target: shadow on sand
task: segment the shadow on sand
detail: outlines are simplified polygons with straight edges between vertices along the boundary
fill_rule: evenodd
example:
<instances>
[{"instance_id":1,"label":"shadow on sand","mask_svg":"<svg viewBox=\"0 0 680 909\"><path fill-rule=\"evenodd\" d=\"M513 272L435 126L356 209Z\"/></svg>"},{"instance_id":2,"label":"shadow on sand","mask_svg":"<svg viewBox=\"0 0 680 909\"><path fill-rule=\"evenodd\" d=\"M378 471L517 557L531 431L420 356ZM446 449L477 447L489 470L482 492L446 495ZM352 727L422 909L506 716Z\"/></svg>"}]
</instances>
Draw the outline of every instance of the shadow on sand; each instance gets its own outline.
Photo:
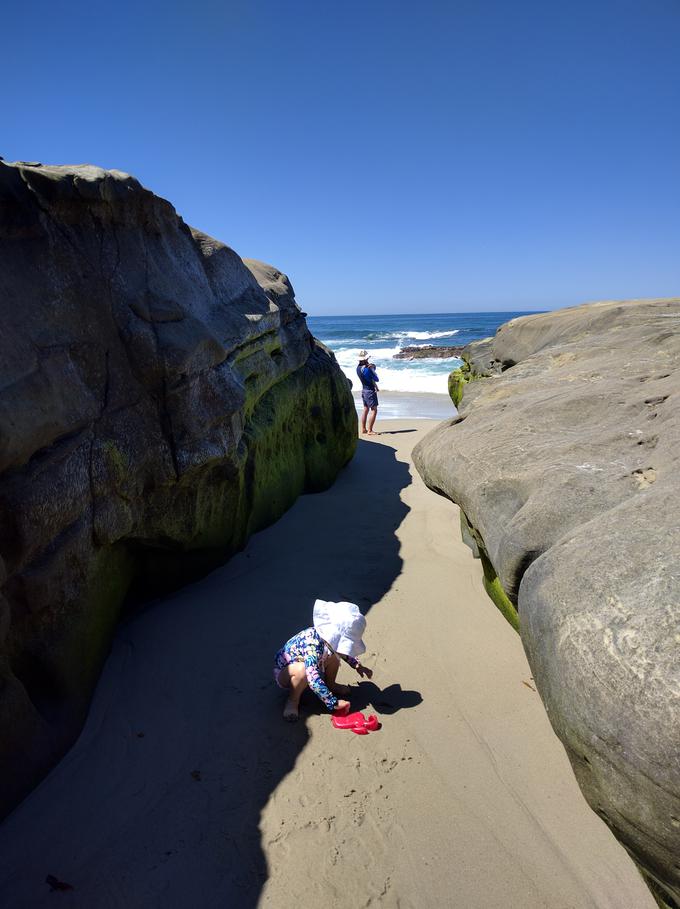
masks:
<instances>
[{"instance_id":1,"label":"shadow on sand","mask_svg":"<svg viewBox=\"0 0 680 909\"><path fill-rule=\"evenodd\" d=\"M394 683L381 690L373 681L362 681L357 684L352 684L350 698L353 711L361 711L369 709L380 715L393 715L401 710L418 706L423 700L419 691L402 689L400 683ZM306 713L323 715L327 712L317 698L307 690L303 695L302 703ZM351 681L345 674L344 681Z\"/></svg>"},{"instance_id":2,"label":"shadow on sand","mask_svg":"<svg viewBox=\"0 0 680 909\"><path fill-rule=\"evenodd\" d=\"M402 568L395 531L408 511L399 494L411 481L407 465L397 461L391 447L360 441L356 457L327 493L303 496L277 524L254 537L246 550L209 576L148 608L122 625L95 696L87 725L76 745L34 793L0 827L0 890L3 905L31 909L55 903L45 876L51 875L75 888L64 895L70 907L145 907L220 909L256 907L268 872L258 829L261 811L310 738L304 721L290 726L281 720L282 696L272 681L273 654L290 635L310 624L314 598L356 601L366 613L389 589ZM420 703L420 694L363 682L356 687L352 706L388 713ZM370 619L366 642L371 650Z\"/></svg>"}]
</instances>

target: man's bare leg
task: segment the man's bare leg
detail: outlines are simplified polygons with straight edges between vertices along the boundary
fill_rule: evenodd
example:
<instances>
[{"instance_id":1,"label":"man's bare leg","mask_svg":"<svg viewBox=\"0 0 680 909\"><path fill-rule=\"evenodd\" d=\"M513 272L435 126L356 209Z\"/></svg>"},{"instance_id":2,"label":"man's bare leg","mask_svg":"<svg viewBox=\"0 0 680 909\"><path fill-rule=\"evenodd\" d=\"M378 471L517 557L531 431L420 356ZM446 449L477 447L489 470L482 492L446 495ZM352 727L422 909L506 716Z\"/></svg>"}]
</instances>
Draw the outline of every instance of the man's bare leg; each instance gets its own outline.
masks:
<instances>
[{"instance_id":1,"label":"man's bare leg","mask_svg":"<svg viewBox=\"0 0 680 909\"><path fill-rule=\"evenodd\" d=\"M370 414L368 418L368 430L367 434L377 434L373 432L373 426L375 422L377 415L377 407L370 409Z\"/></svg>"},{"instance_id":2,"label":"man's bare leg","mask_svg":"<svg viewBox=\"0 0 680 909\"><path fill-rule=\"evenodd\" d=\"M298 720L299 716L299 703L304 690L308 687L308 683L304 663L300 662L295 662L286 666L279 671L278 682L282 687L292 689L284 707L283 715L284 719L290 722L294 722Z\"/></svg>"},{"instance_id":3,"label":"man's bare leg","mask_svg":"<svg viewBox=\"0 0 680 909\"><path fill-rule=\"evenodd\" d=\"M361 424L362 434L367 434L366 422L369 411L368 405L364 405L363 412L361 418Z\"/></svg>"}]
</instances>

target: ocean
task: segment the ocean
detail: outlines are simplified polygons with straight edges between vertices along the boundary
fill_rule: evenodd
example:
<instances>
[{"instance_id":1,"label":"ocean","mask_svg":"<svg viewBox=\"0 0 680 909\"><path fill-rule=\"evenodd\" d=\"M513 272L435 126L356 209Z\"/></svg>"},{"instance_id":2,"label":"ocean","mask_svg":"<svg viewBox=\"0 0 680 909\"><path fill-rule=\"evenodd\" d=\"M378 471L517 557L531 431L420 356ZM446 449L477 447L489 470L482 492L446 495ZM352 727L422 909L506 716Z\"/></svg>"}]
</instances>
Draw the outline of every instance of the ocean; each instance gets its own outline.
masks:
<instances>
[{"instance_id":1,"label":"ocean","mask_svg":"<svg viewBox=\"0 0 680 909\"><path fill-rule=\"evenodd\" d=\"M307 321L312 334L333 350L340 366L352 382L358 407L360 399L356 370L359 350L366 349L375 364L379 378L380 398L378 418L407 417L418 416L443 420L456 412L448 396L447 380L449 373L461 362L456 358L413 360L394 360L394 356L403 346L464 346L470 342L493 335L501 324L527 312L480 312L465 313L357 316L308 316Z\"/></svg>"}]
</instances>

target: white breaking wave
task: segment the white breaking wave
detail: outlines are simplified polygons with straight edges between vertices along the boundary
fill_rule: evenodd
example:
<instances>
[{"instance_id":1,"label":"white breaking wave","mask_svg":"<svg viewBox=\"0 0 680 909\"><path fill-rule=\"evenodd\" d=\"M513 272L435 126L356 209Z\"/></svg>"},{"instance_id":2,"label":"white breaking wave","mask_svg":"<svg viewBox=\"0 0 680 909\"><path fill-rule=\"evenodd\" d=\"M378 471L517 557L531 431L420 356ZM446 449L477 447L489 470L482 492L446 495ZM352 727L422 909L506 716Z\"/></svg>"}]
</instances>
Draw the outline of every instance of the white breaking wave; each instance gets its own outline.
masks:
<instances>
[{"instance_id":1,"label":"white breaking wave","mask_svg":"<svg viewBox=\"0 0 680 909\"><path fill-rule=\"evenodd\" d=\"M394 355L401 350L401 346L368 349L369 358L375 363L379 378L379 389L388 392L448 394L448 373L459 361L457 357L441 358L429 361L419 360L394 360ZM335 356L344 373L352 381L355 392L361 388L356 372L360 349L364 348L354 347L335 349Z\"/></svg>"},{"instance_id":2,"label":"white breaking wave","mask_svg":"<svg viewBox=\"0 0 680 909\"><path fill-rule=\"evenodd\" d=\"M356 368L359 358L359 352L364 349L359 347L353 348L349 348L339 349L334 351L336 358L341 366L353 367ZM374 362L392 359L400 350L399 346L388 348L377 348L367 350L370 360Z\"/></svg>"},{"instance_id":3,"label":"white breaking wave","mask_svg":"<svg viewBox=\"0 0 680 909\"><path fill-rule=\"evenodd\" d=\"M459 329L454 329L449 331L431 332L412 332L407 335L407 337L411 337L420 340L424 340L442 338L452 336L458 333Z\"/></svg>"},{"instance_id":4,"label":"white breaking wave","mask_svg":"<svg viewBox=\"0 0 680 909\"><path fill-rule=\"evenodd\" d=\"M378 365L377 370L379 377L379 391L393 392L448 394L448 371L435 374L431 373L418 372L406 369L395 369ZM355 370L343 367L344 374L352 381L354 391L360 391L360 385Z\"/></svg>"},{"instance_id":5,"label":"white breaking wave","mask_svg":"<svg viewBox=\"0 0 680 909\"><path fill-rule=\"evenodd\" d=\"M458 333L460 329L453 329L442 331L401 331L369 333L367 336L367 341L400 340L411 339L422 340L430 340L452 336Z\"/></svg>"}]
</instances>

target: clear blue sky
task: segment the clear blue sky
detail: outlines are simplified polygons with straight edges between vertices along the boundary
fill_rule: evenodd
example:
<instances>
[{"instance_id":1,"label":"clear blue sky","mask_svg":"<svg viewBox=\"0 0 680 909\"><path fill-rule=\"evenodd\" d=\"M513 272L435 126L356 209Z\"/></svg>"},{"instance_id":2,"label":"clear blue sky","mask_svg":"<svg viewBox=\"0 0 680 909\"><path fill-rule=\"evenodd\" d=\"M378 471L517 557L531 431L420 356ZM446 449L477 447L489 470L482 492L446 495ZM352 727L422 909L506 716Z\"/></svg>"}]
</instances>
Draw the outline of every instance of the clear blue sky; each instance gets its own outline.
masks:
<instances>
[{"instance_id":1,"label":"clear blue sky","mask_svg":"<svg viewBox=\"0 0 680 909\"><path fill-rule=\"evenodd\" d=\"M227 242L241 254L271 262L290 274L302 307L312 314L544 309L596 299L680 295L680 2L676 0L554 0L421 0L417 4L371 0L231 0L33 3L4 5L2 19L0 156L55 164L88 162L127 171L174 204L186 221Z\"/></svg>"}]
</instances>

